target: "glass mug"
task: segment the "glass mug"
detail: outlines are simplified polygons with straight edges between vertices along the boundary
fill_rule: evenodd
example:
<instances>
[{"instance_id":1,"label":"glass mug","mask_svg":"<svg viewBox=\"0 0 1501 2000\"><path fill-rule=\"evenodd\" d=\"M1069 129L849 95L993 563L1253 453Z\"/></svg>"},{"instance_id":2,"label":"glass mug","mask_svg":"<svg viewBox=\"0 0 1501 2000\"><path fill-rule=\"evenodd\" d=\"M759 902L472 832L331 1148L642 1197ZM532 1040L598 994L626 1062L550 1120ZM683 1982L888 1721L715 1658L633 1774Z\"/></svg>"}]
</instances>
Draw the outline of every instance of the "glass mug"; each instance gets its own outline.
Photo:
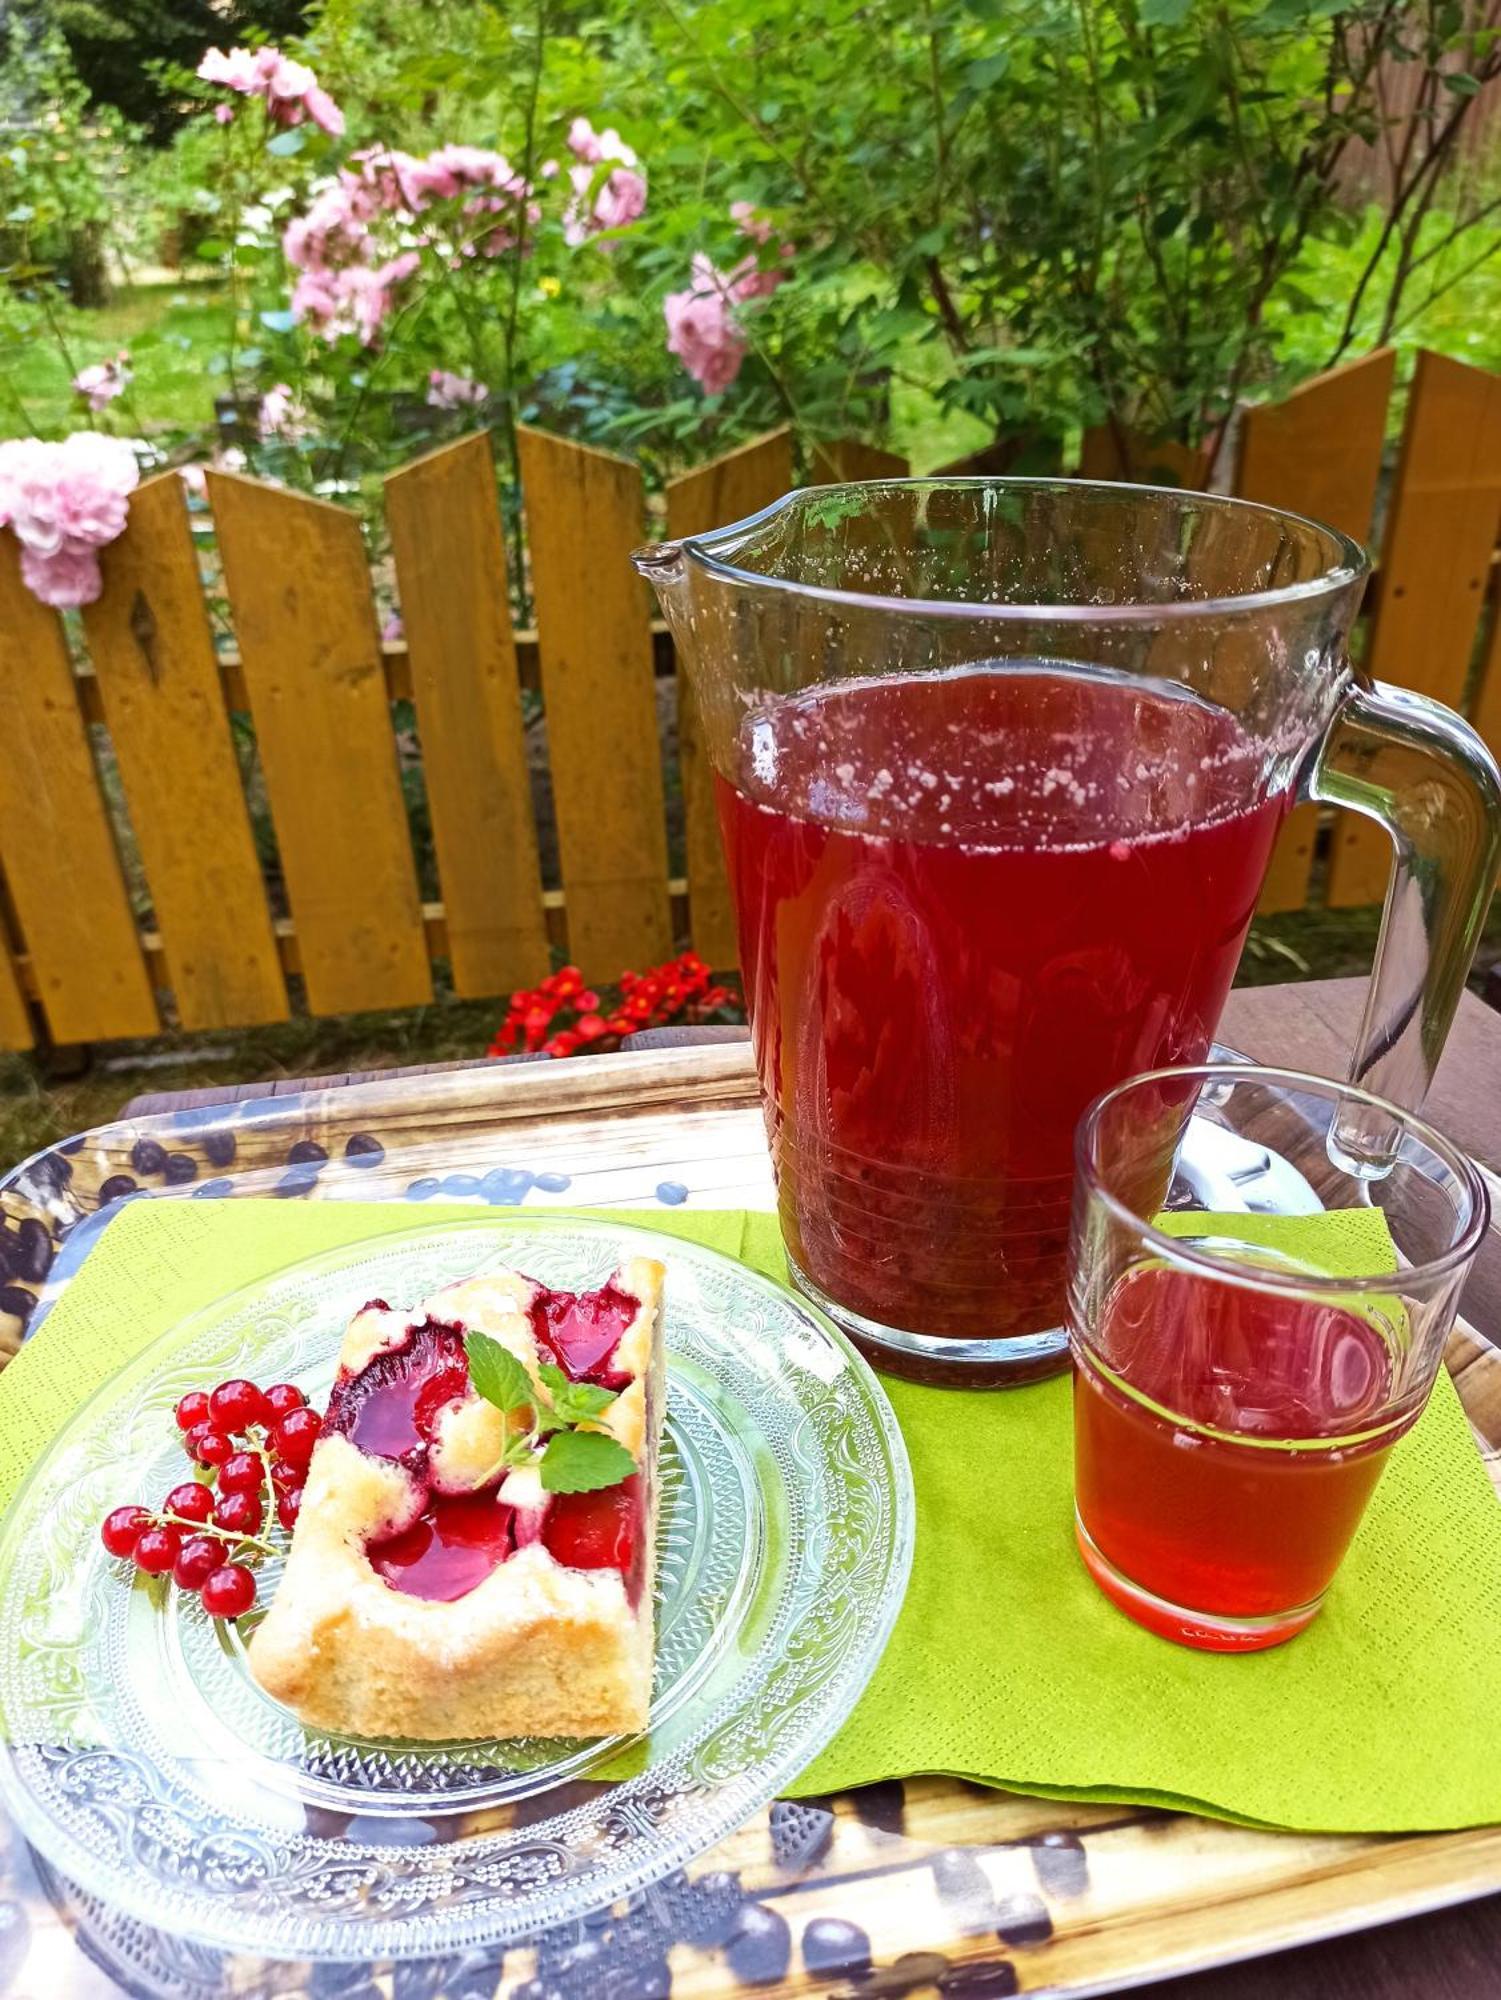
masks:
<instances>
[{"instance_id":1,"label":"glass mug","mask_svg":"<svg viewBox=\"0 0 1501 2000\"><path fill-rule=\"evenodd\" d=\"M794 1278L883 1368L921 1380L979 1385L1025 1381L1067 1366L1064 1299L1074 1126L1091 1099L1133 1073L1206 1056L1281 823L1298 799L1333 800L1377 819L1393 837L1397 860L1352 1074L1401 1106L1421 1103L1462 989L1501 854L1501 773L1469 726L1441 705L1361 678L1345 647L1368 567L1357 544L1313 522L1243 501L1122 485L979 479L881 482L799 490L741 523L634 556L661 598L712 765L785 1241ZM1351 1133L1379 1173L1383 1132Z\"/></svg>"}]
</instances>

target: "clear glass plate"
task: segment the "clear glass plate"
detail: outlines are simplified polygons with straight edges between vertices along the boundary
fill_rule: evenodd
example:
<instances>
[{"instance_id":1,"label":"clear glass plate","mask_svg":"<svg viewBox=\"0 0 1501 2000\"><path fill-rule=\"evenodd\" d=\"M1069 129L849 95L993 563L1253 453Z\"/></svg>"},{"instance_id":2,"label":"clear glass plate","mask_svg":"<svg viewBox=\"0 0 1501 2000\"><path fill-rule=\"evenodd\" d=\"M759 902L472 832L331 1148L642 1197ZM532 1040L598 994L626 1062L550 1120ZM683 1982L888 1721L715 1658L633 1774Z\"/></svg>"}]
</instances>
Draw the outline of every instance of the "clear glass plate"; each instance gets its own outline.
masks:
<instances>
[{"instance_id":1,"label":"clear glass plate","mask_svg":"<svg viewBox=\"0 0 1501 2000\"><path fill-rule=\"evenodd\" d=\"M603 1906L664 1874L735 1829L807 1764L845 1718L870 1675L899 1609L911 1561L914 1504L904 1442L877 1381L841 1335L808 1304L717 1252L645 1231L568 1219L491 1217L362 1242L295 1265L184 1320L95 1396L60 1435L15 1499L0 1546L0 1790L28 1838L81 1887L180 1937L289 1957L405 1957L504 1941ZM568 1289L595 1285L634 1252L663 1258L669 1381L659 1545L657 1672L649 1734L635 1739L430 1744L338 1738L307 1730L249 1679L241 1631L216 1624L167 1580L126 1579L97 1539L101 1516L123 1500L159 1498L184 1472L171 1409L184 1392L235 1375L296 1380L322 1398L349 1313L370 1295L408 1306L449 1279L501 1262ZM267 1561L260 1600L270 1601L275 1565Z\"/></svg>"}]
</instances>

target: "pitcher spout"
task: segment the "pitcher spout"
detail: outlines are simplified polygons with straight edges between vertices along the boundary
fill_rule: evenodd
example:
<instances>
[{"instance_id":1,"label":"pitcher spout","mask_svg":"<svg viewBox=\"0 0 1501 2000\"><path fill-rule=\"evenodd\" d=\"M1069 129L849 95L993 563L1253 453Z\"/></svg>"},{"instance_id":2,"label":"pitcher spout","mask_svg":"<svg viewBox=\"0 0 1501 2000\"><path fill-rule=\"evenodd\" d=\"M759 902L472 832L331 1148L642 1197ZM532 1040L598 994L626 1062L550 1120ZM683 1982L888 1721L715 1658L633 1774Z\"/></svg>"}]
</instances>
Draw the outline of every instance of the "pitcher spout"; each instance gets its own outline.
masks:
<instances>
[{"instance_id":1,"label":"pitcher spout","mask_svg":"<svg viewBox=\"0 0 1501 2000\"><path fill-rule=\"evenodd\" d=\"M681 582L686 574L686 559L682 543L674 541L646 543L631 552L631 562L638 572L661 593Z\"/></svg>"},{"instance_id":2,"label":"pitcher spout","mask_svg":"<svg viewBox=\"0 0 1501 2000\"><path fill-rule=\"evenodd\" d=\"M653 587L680 659L687 666L689 650L688 639L691 617L688 601L692 594L689 585L690 565L683 543L679 541L646 543L632 551L630 559L637 572Z\"/></svg>"}]
</instances>

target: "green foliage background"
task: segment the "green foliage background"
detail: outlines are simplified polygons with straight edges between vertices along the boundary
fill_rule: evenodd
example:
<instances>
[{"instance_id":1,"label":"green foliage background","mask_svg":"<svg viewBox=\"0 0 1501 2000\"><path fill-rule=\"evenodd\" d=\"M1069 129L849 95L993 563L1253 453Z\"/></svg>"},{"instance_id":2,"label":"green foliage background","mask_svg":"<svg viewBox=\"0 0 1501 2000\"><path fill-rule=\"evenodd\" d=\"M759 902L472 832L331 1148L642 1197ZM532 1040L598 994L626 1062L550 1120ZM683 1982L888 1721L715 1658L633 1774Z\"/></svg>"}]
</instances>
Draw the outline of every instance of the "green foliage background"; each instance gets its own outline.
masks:
<instances>
[{"instance_id":1,"label":"green foliage background","mask_svg":"<svg viewBox=\"0 0 1501 2000\"><path fill-rule=\"evenodd\" d=\"M11 352L6 427L65 428L70 365L113 352L114 324L70 311L69 258L84 225L103 231L120 277L181 255L201 309L162 289L174 317L129 333L137 404L108 417L185 452L210 445L213 390L249 411L272 382L291 385L307 421L301 439L261 442L251 420L235 432L259 469L338 490L464 422L536 420L641 457L656 477L787 419L803 434L895 439L931 463L1000 442L1011 465L1066 459L1086 425L1174 438L1219 461L1231 412L1379 339L1431 339L1488 360L1501 180L1475 131L1501 67L1497 0L1040 0L657 0L529 0L251 0L51 0L25 18L61 31L12 65L11 145L0 166L9 283L0 310L0 368ZM292 324L280 233L342 159L368 146L424 152L453 140L499 148L534 179L578 114L618 129L648 170L651 200L641 223L568 249L554 198L523 260L426 277L371 349ZM791 281L742 317L751 351L731 389L707 398L665 347L663 297L686 286L695 252L727 270L747 249L728 212L743 200L794 246ZM349 118L346 137L266 130L253 106L221 128L191 71L205 43L273 38L314 66ZM486 381L492 402L475 416L438 416L423 401L433 367ZM196 425L148 358L158 337L183 356L187 321L203 391ZM1394 111L1399 82L1417 82L1411 117Z\"/></svg>"}]
</instances>

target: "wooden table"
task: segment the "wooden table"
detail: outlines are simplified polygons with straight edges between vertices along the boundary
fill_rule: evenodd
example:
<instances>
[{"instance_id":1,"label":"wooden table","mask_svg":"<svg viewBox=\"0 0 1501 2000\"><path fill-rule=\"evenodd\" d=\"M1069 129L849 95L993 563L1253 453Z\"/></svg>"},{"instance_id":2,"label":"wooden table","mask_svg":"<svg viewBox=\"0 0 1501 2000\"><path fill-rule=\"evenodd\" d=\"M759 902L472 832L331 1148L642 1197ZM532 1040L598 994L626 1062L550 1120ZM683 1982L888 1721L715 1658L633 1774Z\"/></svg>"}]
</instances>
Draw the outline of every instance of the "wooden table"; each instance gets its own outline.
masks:
<instances>
[{"instance_id":1,"label":"wooden table","mask_svg":"<svg viewBox=\"0 0 1501 2000\"><path fill-rule=\"evenodd\" d=\"M1194 1972L1173 1989L1187 2000L1243 2000L1266 1993L1434 2000L1501 1990L1500 1832L1365 1839L1260 1834L1187 1817L1041 1801L936 1779L913 1779L814 1804L772 1807L695 1867L666 1901L650 1954L584 1953L566 1938L471 1967L295 1968L202 1954L80 1906L64 1887L38 1879L21 1839L0 1818L0 1995L5 2000L95 2000L124 1990L203 2000L225 1993L487 2000L500 1988L529 2000L713 2000L733 1990L983 2000L1017 1991L1102 1992L1348 1930L1363 1933L1246 1965ZM226 1191L420 1200L427 1196L640 1207L645 1222L661 1202L764 1207L772 1190L747 1050L722 1044L552 1065L483 1068L282 1094L251 1111L198 1106L104 1129L10 1177L0 1195L10 1226L45 1227L61 1251L47 1274L10 1271L0 1310L55 1295L77 1264L102 1187L220 1177ZM1264 1060L1341 1073L1361 995L1355 981L1242 991L1232 998L1222 1038ZM1429 1109L1491 1169L1501 1167L1501 1019L1467 998ZM1501 1358L1458 1344L1460 1390L1493 1442L1501 1438ZM1501 1237L1493 1233L1468 1305L1481 1324L1501 1328ZM1483 1897L1435 1915L1388 1923L1409 1910Z\"/></svg>"}]
</instances>

